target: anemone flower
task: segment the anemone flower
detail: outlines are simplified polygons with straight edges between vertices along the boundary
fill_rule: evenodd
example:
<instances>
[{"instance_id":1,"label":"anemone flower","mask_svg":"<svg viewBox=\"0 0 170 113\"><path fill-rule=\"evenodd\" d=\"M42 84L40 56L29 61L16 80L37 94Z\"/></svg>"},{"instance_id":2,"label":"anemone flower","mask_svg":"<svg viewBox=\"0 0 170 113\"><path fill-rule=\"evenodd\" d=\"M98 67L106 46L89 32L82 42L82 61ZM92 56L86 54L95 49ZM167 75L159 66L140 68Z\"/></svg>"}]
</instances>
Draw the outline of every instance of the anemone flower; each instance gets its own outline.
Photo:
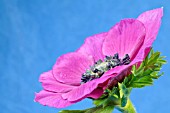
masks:
<instances>
[{"instance_id":1,"label":"anemone flower","mask_svg":"<svg viewBox=\"0 0 170 113\"><path fill-rule=\"evenodd\" d=\"M143 61L150 51L152 44L155 39L159 29L161 23L161 19L163 15L163 11L162 7L157 9L151 10L143 13L136 19L126 19L122 20L111 28L108 32L106 32L89 37L85 41L85 42L77 51L60 56L51 70L42 74L41 75L39 81L42 82L43 90L36 94L35 101L45 105L58 108L62 108L68 106L77 102L85 98L90 98L97 99L102 95L104 90L110 86L112 87L122 80L130 72L132 65L141 63Z\"/></svg>"}]
</instances>

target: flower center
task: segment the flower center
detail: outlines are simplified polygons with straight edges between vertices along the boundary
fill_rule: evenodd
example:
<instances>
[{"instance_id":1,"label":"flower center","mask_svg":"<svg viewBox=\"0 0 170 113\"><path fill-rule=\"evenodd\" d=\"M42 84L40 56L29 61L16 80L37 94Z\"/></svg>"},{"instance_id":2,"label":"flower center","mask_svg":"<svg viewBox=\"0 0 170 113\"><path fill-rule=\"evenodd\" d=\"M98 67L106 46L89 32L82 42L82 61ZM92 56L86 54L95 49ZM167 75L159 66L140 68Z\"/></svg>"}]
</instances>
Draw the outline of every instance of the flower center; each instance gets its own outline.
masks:
<instances>
[{"instance_id":1,"label":"flower center","mask_svg":"<svg viewBox=\"0 0 170 113\"><path fill-rule=\"evenodd\" d=\"M93 66L90 66L90 69L86 70L86 72L82 74L81 83L82 84L97 78L100 78L104 73L113 68L117 66L124 65L128 65L130 62L130 58L128 54L125 55L123 59L120 59L118 53L114 54L114 56L106 56L104 60L105 61L99 60L96 62L95 63Z\"/></svg>"}]
</instances>

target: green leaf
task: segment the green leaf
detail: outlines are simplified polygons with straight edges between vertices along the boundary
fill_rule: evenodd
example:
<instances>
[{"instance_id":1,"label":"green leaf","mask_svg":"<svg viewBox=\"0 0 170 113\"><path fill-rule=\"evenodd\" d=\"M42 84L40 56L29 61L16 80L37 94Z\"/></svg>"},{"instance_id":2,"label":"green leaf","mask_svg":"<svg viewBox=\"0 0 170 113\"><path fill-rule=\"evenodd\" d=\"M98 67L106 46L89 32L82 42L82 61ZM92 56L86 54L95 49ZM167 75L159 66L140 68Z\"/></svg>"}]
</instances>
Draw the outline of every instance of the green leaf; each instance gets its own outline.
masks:
<instances>
[{"instance_id":1,"label":"green leaf","mask_svg":"<svg viewBox=\"0 0 170 113\"><path fill-rule=\"evenodd\" d=\"M156 61L159 57L160 56L160 52L156 52L152 54L151 55L149 59L148 64L149 65L150 65L156 62Z\"/></svg>"},{"instance_id":2,"label":"green leaf","mask_svg":"<svg viewBox=\"0 0 170 113\"><path fill-rule=\"evenodd\" d=\"M83 110L63 110L58 113L112 113L112 112L114 108L114 107L112 104L111 106L107 106L103 108L102 106L98 106L91 108Z\"/></svg>"},{"instance_id":3,"label":"green leaf","mask_svg":"<svg viewBox=\"0 0 170 113\"><path fill-rule=\"evenodd\" d=\"M118 83L119 88L120 92L119 90L120 94L121 99L123 96L123 95L127 97L129 96L132 89L133 88L127 88L125 84L122 82L123 83Z\"/></svg>"},{"instance_id":4,"label":"green leaf","mask_svg":"<svg viewBox=\"0 0 170 113\"><path fill-rule=\"evenodd\" d=\"M124 107L120 106L116 106L114 107L123 113L137 113L132 103L129 98L126 100L124 101L127 101L125 106Z\"/></svg>"},{"instance_id":5,"label":"green leaf","mask_svg":"<svg viewBox=\"0 0 170 113\"><path fill-rule=\"evenodd\" d=\"M114 108L114 106L108 106L104 108L97 109L94 111L90 111L84 113L112 113Z\"/></svg>"},{"instance_id":6,"label":"green leaf","mask_svg":"<svg viewBox=\"0 0 170 113\"><path fill-rule=\"evenodd\" d=\"M121 107L125 107L127 103L128 97L124 95L123 96L121 100Z\"/></svg>"},{"instance_id":7,"label":"green leaf","mask_svg":"<svg viewBox=\"0 0 170 113\"><path fill-rule=\"evenodd\" d=\"M59 113L85 113L85 110L61 110L63 111L59 111Z\"/></svg>"},{"instance_id":8,"label":"green leaf","mask_svg":"<svg viewBox=\"0 0 170 113\"><path fill-rule=\"evenodd\" d=\"M120 92L119 90L120 94L120 98L122 98L124 94L125 91L126 93L125 89L126 91L126 86L124 84L118 83L118 85Z\"/></svg>"},{"instance_id":9,"label":"green leaf","mask_svg":"<svg viewBox=\"0 0 170 113\"><path fill-rule=\"evenodd\" d=\"M119 105L120 103L120 99L114 96L109 96L103 103L103 107L110 106Z\"/></svg>"},{"instance_id":10,"label":"green leaf","mask_svg":"<svg viewBox=\"0 0 170 113\"><path fill-rule=\"evenodd\" d=\"M131 87L136 88L141 88L145 86L149 86L153 84L150 82L136 82L138 83L134 82L131 84Z\"/></svg>"},{"instance_id":11,"label":"green leaf","mask_svg":"<svg viewBox=\"0 0 170 113\"><path fill-rule=\"evenodd\" d=\"M133 65L132 68L131 72L133 72L125 78L123 82L126 86L128 88L132 87L133 88L140 88L154 84L153 83L153 79L157 79L164 74L159 74L161 69L162 65L166 63L167 62L163 59L165 58L164 56L160 56L160 52L154 52L152 49L150 53L140 65L141 66Z\"/></svg>"},{"instance_id":12,"label":"green leaf","mask_svg":"<svg viewBox=\"0 0 170 113\"><path fill-rule=\"evenodd\" d=\"M93 101L93 105L94 104L97 106L99 106L103 104L106 99L97 99Z\"/></svg>"},{"instance_id":13,"label":"green leaf","mask_svg":"<svg viewBox=\"0 0 170 113\"><path fill-rule=\"evenodd\" d=\"M166 64L166 61L161 59L159 59L156 61L162 64Z\"/></svg>"},{"instance_id":14,"label":"green leaf","mask_svg":"<svg viewBox=\"0 0 170 113\"><path fill-rule=\"evenodd\" d=\"M108 106L103 108L102 106L97 106L99 107L95 107L90 109L85 112L86 113L112 113L114 108L114 106Z\"/></svg>"},{"instance_id":15,"label":"green leaf","mask_svg":"<svg viewBox=\"0 0 170 113\"><path fill-rule=\"evenodd\" d=\"M128 98L132 89L133 88L127 88L125 84L124 83L123 81L122 83L118 83L118 84L119 89L120 95L121 104L120 102L121 107L125 107L127 103ZM134 67L134 69L135 69L135 68Z\"/></svg>"}]
</instances>

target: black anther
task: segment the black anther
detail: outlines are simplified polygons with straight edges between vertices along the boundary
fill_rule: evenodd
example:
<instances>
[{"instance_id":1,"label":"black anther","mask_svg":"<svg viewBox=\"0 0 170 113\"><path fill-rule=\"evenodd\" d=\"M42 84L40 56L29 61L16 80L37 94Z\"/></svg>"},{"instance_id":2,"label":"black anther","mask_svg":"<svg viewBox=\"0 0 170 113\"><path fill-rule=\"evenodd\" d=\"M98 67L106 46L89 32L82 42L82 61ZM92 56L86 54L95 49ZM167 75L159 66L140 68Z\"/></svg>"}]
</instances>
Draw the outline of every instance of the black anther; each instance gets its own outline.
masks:
<instances>
[{"instance_id":1,"label":"black anther","mask_svg":"<svg viewBox=\"0 0 170 113\"><path fill-rule=\"evenodd\" d=\"M96 67L93 71L95 73L97 73L99 71Z\"/></svg>"}]
</instances>

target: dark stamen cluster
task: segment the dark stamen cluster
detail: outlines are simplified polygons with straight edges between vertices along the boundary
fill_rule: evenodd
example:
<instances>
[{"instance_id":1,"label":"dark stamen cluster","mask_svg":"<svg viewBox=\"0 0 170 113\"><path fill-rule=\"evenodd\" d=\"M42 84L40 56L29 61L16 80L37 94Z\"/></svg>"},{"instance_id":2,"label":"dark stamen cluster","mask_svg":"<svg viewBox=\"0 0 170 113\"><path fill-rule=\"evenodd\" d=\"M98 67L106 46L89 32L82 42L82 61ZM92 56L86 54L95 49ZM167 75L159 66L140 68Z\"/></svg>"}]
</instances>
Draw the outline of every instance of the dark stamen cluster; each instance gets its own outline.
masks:
<instances>
[{"instance_id":1,"label":"dark stamen cluster","mask_svg":"<svg viewBox=\"0 0 170 113\"><path fill-rule=\"evenodd\" d=\"M130 58L128 54L126 54L124 58L121 60L119 57L118 53L117 53L113 56L106 56L104 60L105 61L99 60L98 60L94 65L89 68L91 69L86 70L86 72L82 75L81 82L82 84L97 78L99 78L107 71L117 66L124 65L128 65L130 62Z\"/></svg>"}]
</instances>

